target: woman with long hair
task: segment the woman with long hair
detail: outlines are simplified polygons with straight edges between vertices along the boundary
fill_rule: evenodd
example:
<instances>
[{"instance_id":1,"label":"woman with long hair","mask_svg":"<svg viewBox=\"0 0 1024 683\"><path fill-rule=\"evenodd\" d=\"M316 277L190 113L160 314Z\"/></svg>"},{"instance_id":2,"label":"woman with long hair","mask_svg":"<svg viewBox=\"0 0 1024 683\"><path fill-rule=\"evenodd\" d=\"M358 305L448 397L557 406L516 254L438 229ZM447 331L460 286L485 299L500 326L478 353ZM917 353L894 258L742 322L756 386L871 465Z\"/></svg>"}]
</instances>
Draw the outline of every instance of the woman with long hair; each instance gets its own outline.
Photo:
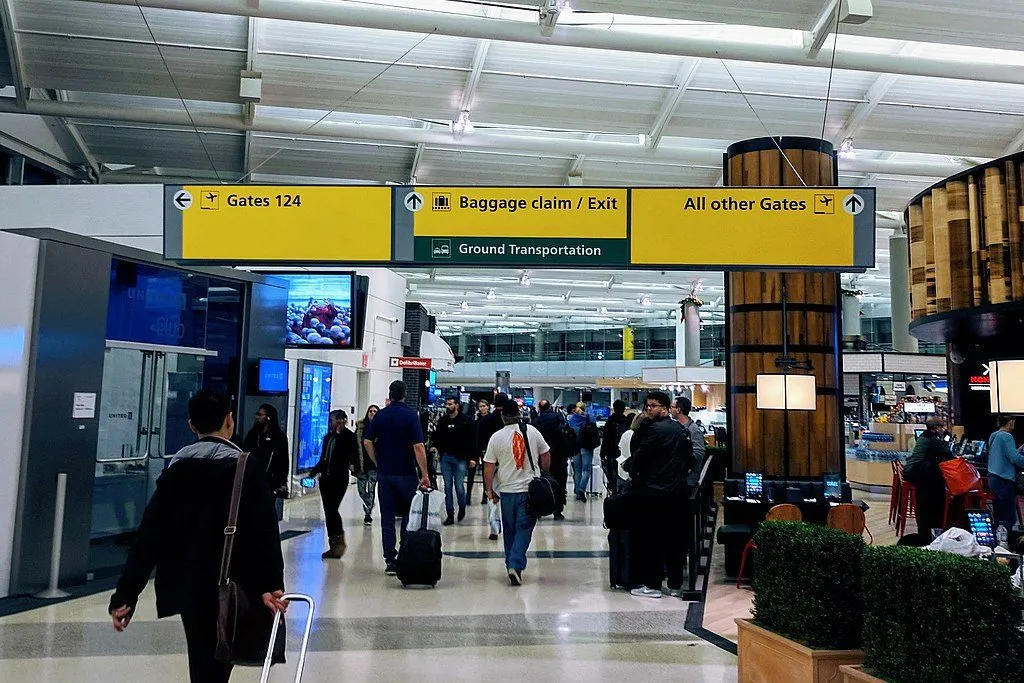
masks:
<instances>
[{"instance_id":1,"label":"woman with long hair","mask_svg":"<svg viewBox=\"0 0 1024 683\"><path fill-rule=\"evenodd\" d=\"M283 500L289 496L288 478L290 454L287 437L281 428L277 409L269 404L262 404L256 412L253 426L247 434L243 442L243 449L250 453L254 460L265 473L268 481L275 494L278 520L283 519Z\"/></svg>"},{"instance_id":2,"label":"woman with long hair","mask_svg":"<svg viewBox=\"0 0 1024 683\"><path fill-rule=\"evenodd\" d=\"M363 444L363 435L380 408L376 405L369 405L363 419L358 421L356 434L359 453L359 457L353 460L352 470L357 479L357 486L364 510L364 525L372 526L372 513L375 504L377 477L376 464L368 457Z\"/></svg>"}]
</instances>

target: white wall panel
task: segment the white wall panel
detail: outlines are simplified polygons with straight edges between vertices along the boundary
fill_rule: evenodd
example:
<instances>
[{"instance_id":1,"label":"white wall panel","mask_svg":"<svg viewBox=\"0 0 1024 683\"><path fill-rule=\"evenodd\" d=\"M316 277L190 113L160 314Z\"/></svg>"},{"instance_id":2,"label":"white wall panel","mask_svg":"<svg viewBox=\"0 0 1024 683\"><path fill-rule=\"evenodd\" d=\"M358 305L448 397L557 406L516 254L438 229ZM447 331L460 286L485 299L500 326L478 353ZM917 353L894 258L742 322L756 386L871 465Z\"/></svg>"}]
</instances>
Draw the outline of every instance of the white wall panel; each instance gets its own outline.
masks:
<instances>
[{"instance_id":1,"label":"white wall panel","mask_svg":"<svg viewBox=\"0 0 1024 683\"><path fill-rule=\"evenodd\" d=\"M12 548L22 453L22 442L29 358L31 339L39 241L0 231L0 272L4 273L3 285L0 289L0 423L6 426L6 436L0 442L0 508L0 598L8 596L12 558Z\"/></svg>"}]
</instances>

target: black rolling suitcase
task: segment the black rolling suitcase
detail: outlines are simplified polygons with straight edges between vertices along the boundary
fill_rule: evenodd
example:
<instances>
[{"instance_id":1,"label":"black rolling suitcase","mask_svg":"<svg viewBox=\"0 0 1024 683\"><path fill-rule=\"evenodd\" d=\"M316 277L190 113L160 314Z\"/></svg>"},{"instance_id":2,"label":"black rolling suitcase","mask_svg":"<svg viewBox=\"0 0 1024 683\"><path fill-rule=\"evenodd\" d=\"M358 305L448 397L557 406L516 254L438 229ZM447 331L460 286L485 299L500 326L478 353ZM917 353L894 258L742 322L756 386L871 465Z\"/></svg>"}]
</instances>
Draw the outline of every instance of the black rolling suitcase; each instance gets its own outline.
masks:
<instances>
[{"instance_id":1,"label":"black rolling suitcase","mask_svg":"<svg viewBox=\"0 0 1024 683\"><path fill-rule=\"evenodd\" d=\"M429 504L429 496L423 495L421 522L419 529L408 533L399 550L396 565L397 575L403 586L415 585L436 586L442 574L442 546L440 533L427 528Z\"/></svg>"},{"instance_id":2,"label":"black rolling suitcase","mask_svg":"<svg viewBox=\"0 0 1024 683\"><path fill-rule=\"evenodd\" d=\"M612 589L620 588L630 591L635 585L631 564L630 541L630 533L628 529L610 529L608 537L609 547L609 573L610 585Z\"/></svg>"}]
</instances>

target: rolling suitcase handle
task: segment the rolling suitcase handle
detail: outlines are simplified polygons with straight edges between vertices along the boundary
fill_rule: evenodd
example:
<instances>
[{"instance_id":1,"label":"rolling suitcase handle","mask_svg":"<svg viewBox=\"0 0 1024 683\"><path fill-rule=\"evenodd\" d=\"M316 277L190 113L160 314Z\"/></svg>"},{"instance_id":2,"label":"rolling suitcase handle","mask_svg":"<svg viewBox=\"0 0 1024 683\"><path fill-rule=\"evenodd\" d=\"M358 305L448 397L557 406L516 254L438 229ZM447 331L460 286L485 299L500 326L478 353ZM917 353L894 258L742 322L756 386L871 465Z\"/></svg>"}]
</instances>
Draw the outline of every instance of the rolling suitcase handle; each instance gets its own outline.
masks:
<instances>
[{"instance_id":1,"label":"rolling suitcase handle","mask_svg":"<svg viewBox=\"0 0 1024 683\"><path fill-rule=\"evenodd\" d=\"M307 595L295 593L289 593L282 596L283 600L290 602L305 602L309 607L304 630L294 683L300 683L303 671L314 616L315 604L314 599ZM279 618L274 620L269 642L267 655L261 673L260 683L267 683L269 679L272 663L273 646L276 641L277 634L281 619Z\"/></svg>"}]
</instances>

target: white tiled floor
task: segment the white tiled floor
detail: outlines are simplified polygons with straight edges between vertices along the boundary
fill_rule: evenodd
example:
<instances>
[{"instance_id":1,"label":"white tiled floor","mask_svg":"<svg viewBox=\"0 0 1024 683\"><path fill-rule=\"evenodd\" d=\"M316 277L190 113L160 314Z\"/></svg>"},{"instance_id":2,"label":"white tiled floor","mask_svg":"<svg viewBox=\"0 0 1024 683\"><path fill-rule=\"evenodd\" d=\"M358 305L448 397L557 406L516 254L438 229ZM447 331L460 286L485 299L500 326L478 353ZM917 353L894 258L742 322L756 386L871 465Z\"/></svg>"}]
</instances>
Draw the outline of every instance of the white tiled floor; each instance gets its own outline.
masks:
<instances>
[{"instance_id":1,"label":"white tiled floor","mask_svg":"<svg viewBox=\"0 0 1024 683\"><path fill-rule=\"evenodd\" d=\"M317 599L317 616L304 681L621 681L626 680L735 682L735 657L683 631L688 604L675 599L647 600L608 590L606 557L539 559L531 557L523 588L509 588L501 556L481 558L445 557L444 578L435 590L403 590L396 579L383 576L379 522L366 528L354 486L342 504L350 549L342 560L325 562L318 557L325 544L318 496L288 503L284 528L314 531L285 542L288 590L310 594ZM107 593L0 619L0 681L143 681L154 683L187 680L183 637L177 620L156 621L152 592L147 590L129 631L114 635L106 615ZM536 531L532 550L605 551L607 534L600 524L601 500L584 503L569 502L567 523L542 522ZM444 530L445 552L502 551L501 541L488 542L483 505L474 505L464 523ZM258 681L258 671L239 669L232 681ZM277 667L271 680L292 680L288 667ZM292 618L290 636L295 636L300 619ZM297 618L304 607L295 605Z\"/></svg>"}]
</instances>

